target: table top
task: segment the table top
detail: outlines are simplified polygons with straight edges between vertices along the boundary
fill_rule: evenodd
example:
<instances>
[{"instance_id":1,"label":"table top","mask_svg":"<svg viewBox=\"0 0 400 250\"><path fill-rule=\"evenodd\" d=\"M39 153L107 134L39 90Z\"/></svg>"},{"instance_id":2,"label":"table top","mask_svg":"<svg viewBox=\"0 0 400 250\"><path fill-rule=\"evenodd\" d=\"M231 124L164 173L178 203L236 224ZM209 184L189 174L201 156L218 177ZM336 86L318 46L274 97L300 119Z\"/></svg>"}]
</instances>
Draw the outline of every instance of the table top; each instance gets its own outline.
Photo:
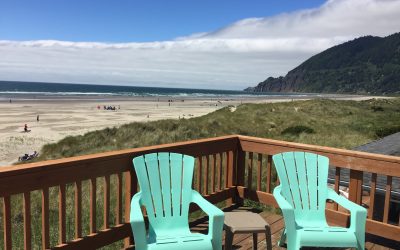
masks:
<instances>
[{"instance_id":1,"label":"table top","mask_svg":"<svg viewBox=\"0 0 400 250\"><path fill-rule=\"evenodd\" d=\"M224 219L224 226L227 230L228 229L234 233L237 232L260 232L265 231L266 227L269 227L269 225L259 214L250 212L227 212L223 214L225 215Z\"/></svg>"}]
</instances>

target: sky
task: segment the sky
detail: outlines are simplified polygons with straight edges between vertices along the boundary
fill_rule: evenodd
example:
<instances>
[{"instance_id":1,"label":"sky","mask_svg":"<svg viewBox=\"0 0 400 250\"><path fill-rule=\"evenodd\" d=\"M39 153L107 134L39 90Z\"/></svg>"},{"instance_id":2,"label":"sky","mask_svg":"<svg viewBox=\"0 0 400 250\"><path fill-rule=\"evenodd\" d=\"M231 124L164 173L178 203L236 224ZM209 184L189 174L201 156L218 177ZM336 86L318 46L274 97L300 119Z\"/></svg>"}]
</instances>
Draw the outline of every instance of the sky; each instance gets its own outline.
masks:
<instances>
[{"instance_id":1,"label":"sky","mask_svg":"<svg viewBox=\"0 0 400 250\"><path fill-rule=\"evenodd\" d=\"M81 1L75 0L1 0L0 5L0 80L33 81L167 87L230 89L238 90L253 86L271 76L277 77L286 73L308 58L330 47L358 37L367 35L386 36L400 31L400 0L343 0L273 1L205 0L201 1L173 0L142 1L114 0Z\"/></svg>"}]
</instances>

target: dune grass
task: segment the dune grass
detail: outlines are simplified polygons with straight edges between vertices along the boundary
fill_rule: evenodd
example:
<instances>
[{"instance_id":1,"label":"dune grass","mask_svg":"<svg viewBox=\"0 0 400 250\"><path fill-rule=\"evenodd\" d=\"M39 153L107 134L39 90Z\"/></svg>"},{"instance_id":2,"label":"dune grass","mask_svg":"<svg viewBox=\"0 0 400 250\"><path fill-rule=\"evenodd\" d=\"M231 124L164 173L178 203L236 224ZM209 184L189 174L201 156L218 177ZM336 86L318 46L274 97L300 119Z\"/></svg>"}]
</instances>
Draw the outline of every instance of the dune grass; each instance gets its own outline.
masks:
<instances>
[{"instance_id":1,"label":"dune grass","mask_svg":"<svg viewBox=\"0 0 400 250\"><path fill-rule=\"evenodd\" d=\"M349 149L375 139L386 131L393 132L400 127L400 98L362 101L360 102L352 101L316 100L281 103L259 104L242 104L233 112L227 107L197 118L174 120L165 120L127 124L117 128L107 128L102 130L90 132L81 136L68 137L56 143L46 145L42 148L39 160L53 159L93 153L167 143L232 134L238 134L335 147Z\"/></svg>"},{"instance_id":2,"label":"dune grass","mask_svg":"<svg viewBox=\"0 0 400 250\"><path fill-rule=\"evenodd\" d=\"M164 120L141 123L130 123L117 128L107 128L102 130L90 132L82 136L68 137L56 143L45 145L41 151L41 155L37 160L54 159L107 151L167 143L232 134L238 134L305 143L351 149L356 146L366 143L379 137L400 130L400 98L386 100L350 101L318 100L298 101L283 103L257 104L243 104L234 109L227 107L201 117L177 120ZM23 248L23 236L22 195L13 195L12 200L13 246L17 249ZM34 248L40 248L41 230L41 197L39 191L31 192L32 213L32 238ZM52 226L50 230L52 247L57 244L58 232L58 187L50 188L50 221ZM67 186L67 239L72 239L74 234L73 207L73 189L72 184ZM88 234L89 216L89 187L85 181L82 186L83 190L82 204L83 234ZM97 182L97 200L98 208L97 223L100 229L102 224L103 182L100 178ZM103 249L121 249L121 241ZM0 227L0 246L3 246L3 227ZM115 179L111 176L111 194L115 186ZM111 212L115 206L115 201L112 194ZM0 212L0 225L3 224L1 210ZM109 213L113 222L115 213ZM2 207L2 200L0 200L0 207Z\"/></svg>"}]
</instances>

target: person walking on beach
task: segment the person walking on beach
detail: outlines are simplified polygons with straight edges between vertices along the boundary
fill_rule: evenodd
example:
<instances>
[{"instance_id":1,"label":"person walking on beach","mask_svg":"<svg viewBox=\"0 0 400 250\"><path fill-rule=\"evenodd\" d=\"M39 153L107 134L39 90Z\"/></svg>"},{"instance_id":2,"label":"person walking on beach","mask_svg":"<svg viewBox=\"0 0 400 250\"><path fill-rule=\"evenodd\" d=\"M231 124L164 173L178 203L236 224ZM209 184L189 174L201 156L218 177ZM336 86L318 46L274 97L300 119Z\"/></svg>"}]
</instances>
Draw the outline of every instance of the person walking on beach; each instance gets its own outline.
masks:
<instances>
[{"instance_id":1,"label":"person walking on beach","mask_svg":"<svg viewBox=\"0 0 400 250\"><path fill-rule=\"evenodd\" d=\"M39 115L37 115L37 122L39 122Z\"/></svg>"},{"instance_id":2,"label":"person walking on beach","mask_svg":"<svg viewBox=\"0 0 400 250\"><path fill-rule=\"evenodd\" d=\"M28 127L26 123L24 126L24 131L27 132L28 132Z\"/></svg>"}]
</instances>

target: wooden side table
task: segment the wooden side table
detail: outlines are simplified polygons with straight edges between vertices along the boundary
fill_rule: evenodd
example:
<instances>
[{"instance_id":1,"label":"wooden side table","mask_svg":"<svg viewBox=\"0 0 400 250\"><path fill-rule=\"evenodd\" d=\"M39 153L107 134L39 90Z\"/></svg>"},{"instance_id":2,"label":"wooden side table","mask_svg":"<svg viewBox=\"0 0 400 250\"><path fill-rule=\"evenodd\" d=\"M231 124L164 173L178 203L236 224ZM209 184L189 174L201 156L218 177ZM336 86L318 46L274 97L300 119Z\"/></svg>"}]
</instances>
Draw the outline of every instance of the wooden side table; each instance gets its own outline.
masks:
<instances>
[{"instance_id":1,"label":"wooden side table","mask_svg":"<svg viewBox=\"0 0 400 250\"><path fill-rule=\"evenodd\" d=\"M232 246L233 238L234 234L253 233L253 250L257 249L257 233L265 233L267 250L272 250L271 236L271 232L269 224L262 218L259 214L250 212L226 212L224 220L225 238L225 250L231 250Z\"/></svg>"}]
</instances>

